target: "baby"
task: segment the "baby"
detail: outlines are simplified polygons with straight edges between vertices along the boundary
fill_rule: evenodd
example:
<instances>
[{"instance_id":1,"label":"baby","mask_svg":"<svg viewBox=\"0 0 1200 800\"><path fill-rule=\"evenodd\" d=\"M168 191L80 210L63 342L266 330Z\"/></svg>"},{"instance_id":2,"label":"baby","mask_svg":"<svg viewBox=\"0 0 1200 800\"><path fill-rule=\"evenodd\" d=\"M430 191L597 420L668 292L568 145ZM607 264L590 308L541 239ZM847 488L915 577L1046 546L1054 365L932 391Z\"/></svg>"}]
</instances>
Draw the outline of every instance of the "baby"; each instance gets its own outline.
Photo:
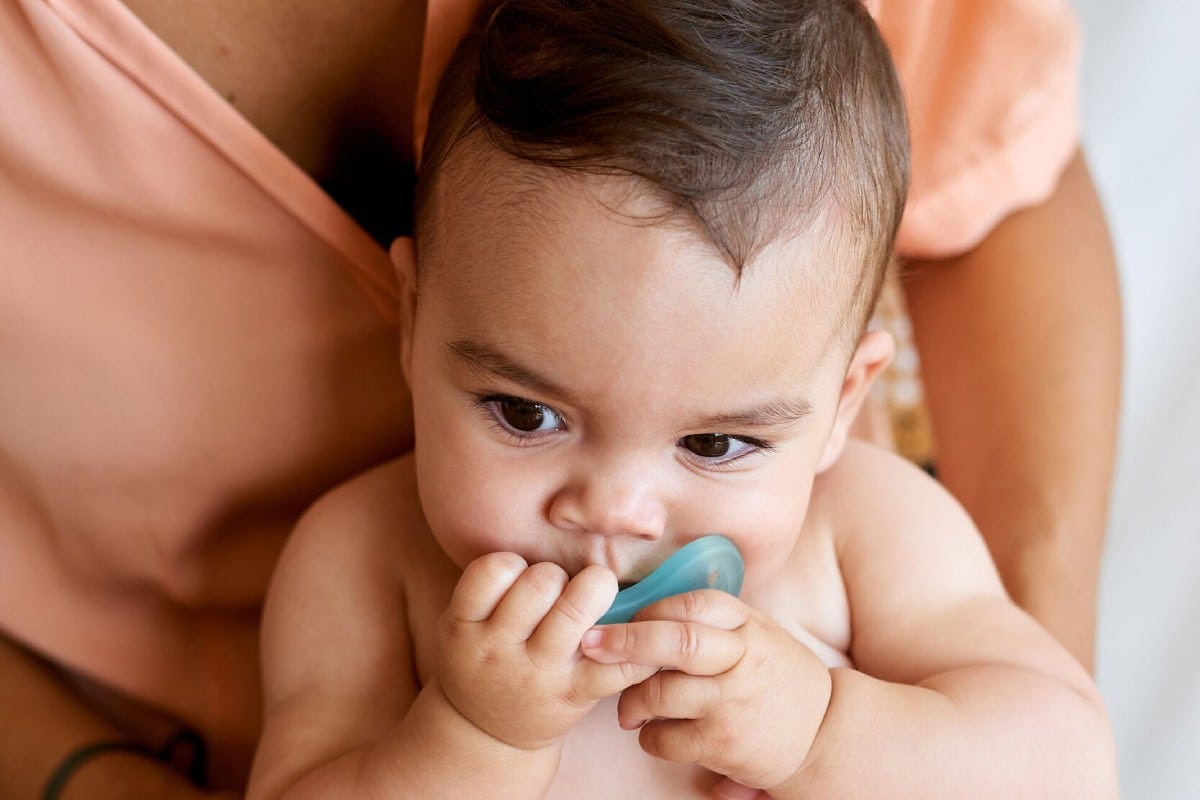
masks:
<instances>
[{"instance_id":1,"label":"baby","mask_svg":"<svg viewBox=\"0 0 1200 800\"><path fill-rule=\"evenodd\" d=\"M286 548L268 598L262 639L267 713L249 798L738 798L1111 798L1116 792L1110 732L1100 697L1083 668L1006 598L983 544L963 512L937 484L893 455L847 439L847 429L893 349L887 333L866 330L905 200L908 146L902 101L887 51L862 4L849 0L514 0L488 6L448 68L431 115L418 196L416 237L392 248L402 286L401 364L413 392L417 449L338 488L308 512ZM630 623L597 626L620 586L642 579L679 547L712 532L732 539L746 563L741 597L710 590L677 595L643 608Z\"/></svg>"}]
</instances>

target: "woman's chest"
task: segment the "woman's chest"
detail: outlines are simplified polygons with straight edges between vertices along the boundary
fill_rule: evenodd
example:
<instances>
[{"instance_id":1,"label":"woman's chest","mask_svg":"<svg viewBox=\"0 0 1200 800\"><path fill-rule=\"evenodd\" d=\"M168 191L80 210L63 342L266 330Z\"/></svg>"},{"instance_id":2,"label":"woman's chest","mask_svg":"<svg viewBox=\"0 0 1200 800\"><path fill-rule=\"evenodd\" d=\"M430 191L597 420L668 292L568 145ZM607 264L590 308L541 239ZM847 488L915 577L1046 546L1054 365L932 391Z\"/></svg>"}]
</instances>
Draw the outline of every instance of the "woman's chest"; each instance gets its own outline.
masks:
<instances>
[{"instance_id":1,"label":"woman's chest","mask_svg":"<svg viewBox=\"0 0 1200 800\"><path fill-rule=\"evenodd\" d=\"M422 0L344 0L333 4L320 0L298 0L284 4L266 0L217 0L207 3L181 4L159 0L122 0L148 28L193 69L212 88L301 168L319 181L341 182L361 150L413 163L413 119L425 29L426 3Z\"/></svg>"}]
</instances>

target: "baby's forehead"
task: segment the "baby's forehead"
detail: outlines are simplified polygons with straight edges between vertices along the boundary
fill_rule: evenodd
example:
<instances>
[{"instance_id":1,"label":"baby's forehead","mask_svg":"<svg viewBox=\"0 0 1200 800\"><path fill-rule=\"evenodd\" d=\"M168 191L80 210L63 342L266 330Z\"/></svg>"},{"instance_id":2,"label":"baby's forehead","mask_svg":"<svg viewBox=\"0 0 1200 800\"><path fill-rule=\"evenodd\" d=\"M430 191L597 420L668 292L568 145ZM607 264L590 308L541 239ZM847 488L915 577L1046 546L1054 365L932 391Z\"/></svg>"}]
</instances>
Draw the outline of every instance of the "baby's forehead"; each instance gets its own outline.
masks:
<instances>
[{"instance_id":1,"label":"baby's forehead","mask_svg":"<svg viewBox=\"0 0 1200 800\"><path fill-rule=\"evenodd\" d=\"M698 408L739 409L747 398L765 396L790 386L798 392L834 355L837 315L818 287L805 285L796 275L799 262L820 263L799 253L797 242L766 248L740 277L698 233L657 224L640 225L597 211L592 198L563 192L536 206L542 229L525 221L510 227L464 219L464 228L481 232L475 239L450 230L445 247L436 248L432 279L418 293L422 331L455 352L484 353L471 361L476 367L507 363L538 371L597 413L617 412L621 407L659 408L663 397L680 393Z\"/></svg>"},{"instance_id":2,"label":"baby's forehead","mask_svg":"<svg viewBox=\"0 0 1200 800\"><path fill-rule=\"evenodd\" d=\"M436 294L441 313L495 327L541 325L544 306L569 307L602 320L592 332L603 337L606 326L630 320L649 302L648 320L656 311L679 329L707 329L722 315L743 315L748 325L770 325L825 345L833 341L853 282L837 276L842 249L832 245L820 226L767 242L741 270L736 269L693 220L626 176L600 176L517 168L454 176L438 194L434 246L419 248L422 294L439 284ZM532 314L516 312L533 296ZM544 333L548 338L562 332L547 323Z\"/></svg>"},{"instance_id":3,"label":"baby's forehead","mask_svg":"<svg viewBox=\"0 0 1200 800\"><path fill-rule=\"evenodd\" d=\"M615 171L558 168L528 162L492 147L478 137L469 137L453 149L432 179L433 189L423 195L426 208L418 208L418 255L429 255L429 247L468 237L477 242L521 242L525 249L535 248L552 234L559 240L567 239L590 218L609 220L634 227L654 227L674 233L683 246L709 252L724 263L736 282L745 268L760 271L783 257L794 262L796 249L826 252L817 261L828 266L839 265L841 253L854 249L840 246L841 229L823 213L814 213L778 228L750 253L745 263L735 263L717 243L701 218L690 212L686 203L643 178ZM761 200L761 216L768 216L770 200ZM771 270L779 279L790 273ZM858 269L858 265L842 264L845 269ZM583 202L561 202L566 198Z\"/></svg>"}]
</instances>

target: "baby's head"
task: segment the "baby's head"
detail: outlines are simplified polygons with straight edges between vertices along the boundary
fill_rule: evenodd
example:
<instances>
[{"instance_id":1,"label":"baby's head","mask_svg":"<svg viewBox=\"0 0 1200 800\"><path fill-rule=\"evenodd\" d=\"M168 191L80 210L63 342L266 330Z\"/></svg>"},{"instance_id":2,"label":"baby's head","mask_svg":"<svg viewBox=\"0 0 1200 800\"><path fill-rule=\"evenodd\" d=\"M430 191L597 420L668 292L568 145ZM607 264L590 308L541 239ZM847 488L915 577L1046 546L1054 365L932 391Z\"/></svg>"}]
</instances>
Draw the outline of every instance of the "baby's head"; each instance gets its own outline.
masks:
<instances>
[{"instance_id":1,"label":"baby's head","mask_svg":"<svg viewBox=\"0 0 1200 800\"><path fill-rule=\"evenodd\" d=\"M646 216L629 215L632 221L690 226L740 273L769 242L806 233L838 251L839 264L829 271L841 321L853 342L868 317L888 262L907 187L907 134L902 100L887 51L861 2L776 0L652 0L612 2L517 1L492 4L451 62L432 112L417 204L419 245L430 249L453 230L458 216L514 199L506 191L488 192L492 170L519 174L526 189L537 194L540 183L599 176L625 176L629 194L641 194Z\"/></svg>"},{"instance_id":2,"label":"baby's head","mask_svg":"<svg viewBox=\"0 0 1200 800\"><path fill-rule=\"evenodd\" d=\"M748 588L786 555L805 515L813 476L834 461L868 385L891 353L885 335L863 333L891 253L907 186L907 141L902 100L888 54L864 8L853 0L646 0L627 2L512 0L491 5L452 59L433 107L417 195L417 270L406 267L404 366L414 391L418 474L424 511L443 548L460 563L489 550L515 550L530 560L556 560L573 573L588 563L607 563L625 580L637 579L683 542L713 531L730 535L746 557Z\"/></svg>"}]
</instances>

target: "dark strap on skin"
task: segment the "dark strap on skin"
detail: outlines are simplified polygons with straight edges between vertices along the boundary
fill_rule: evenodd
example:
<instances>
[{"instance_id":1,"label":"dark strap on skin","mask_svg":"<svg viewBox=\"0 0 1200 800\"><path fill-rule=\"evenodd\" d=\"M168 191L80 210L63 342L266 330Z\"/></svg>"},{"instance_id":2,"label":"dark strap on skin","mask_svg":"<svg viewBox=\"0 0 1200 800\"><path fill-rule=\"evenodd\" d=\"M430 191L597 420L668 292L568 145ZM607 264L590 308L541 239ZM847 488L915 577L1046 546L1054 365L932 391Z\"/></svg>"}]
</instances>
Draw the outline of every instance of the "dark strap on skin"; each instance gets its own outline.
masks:
<instances>
[{"instance_id":1,"label":"dark strap on skin","mask_svg":"<svg viewBox=\"0 0 1200 800\"><path fill-rule=\"evenodd\" d=\"M101 755L114 752L132 753L149 759L162 762L186 775L196 786L203 786L206 778L207 752L203 739L193 731L185 729L175 735L158 751L137 742L119 740L95 742L80 747L68 754L51 775L42 794L42 800L58 800L65 786L74 773L86 762Z\"/></svg>"}]
</instances>

